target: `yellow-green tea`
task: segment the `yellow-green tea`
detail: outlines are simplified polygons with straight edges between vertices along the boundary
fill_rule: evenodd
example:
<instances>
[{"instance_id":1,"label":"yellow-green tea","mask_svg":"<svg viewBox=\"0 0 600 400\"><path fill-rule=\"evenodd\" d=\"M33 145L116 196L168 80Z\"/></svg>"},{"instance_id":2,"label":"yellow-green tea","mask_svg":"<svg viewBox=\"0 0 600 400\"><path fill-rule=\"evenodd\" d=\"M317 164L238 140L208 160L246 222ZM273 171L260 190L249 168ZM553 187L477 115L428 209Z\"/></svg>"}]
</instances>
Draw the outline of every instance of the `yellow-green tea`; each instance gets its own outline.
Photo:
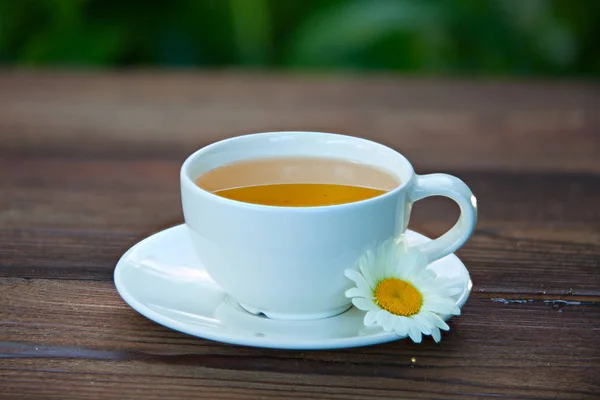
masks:
<instances>
[{"instance_id":1,"label":"yellow-green tea","mask_svg":"<svg viewBox=\"0 0 600 400\"><path fill-rule=\"evenodd\" d=\"M386 193L399 185L398 180L390 174L373 166L346 160L323 158L273 158L243 161L219 167L205 173L196 179L196 185L217 195L233 200L262 205L292 207L313 207L333 205L362 201Z\"/></svg>"},{"instance_id":2,"label":"yellow-green tea","mask_svg":"<svg viewBox=\"0 0 600 400\"><path fill-rule=\"evenodd\" d=\"M214 193L220 196L233 200L250 203L274 206L303 207L309 207L333 205L354 202L368 199L386 193L384 190L354 186L330 184L301 183L297 184L292 183L288 184L274 184L250 186L221 190Z\"/></svg>"}]
</instances>

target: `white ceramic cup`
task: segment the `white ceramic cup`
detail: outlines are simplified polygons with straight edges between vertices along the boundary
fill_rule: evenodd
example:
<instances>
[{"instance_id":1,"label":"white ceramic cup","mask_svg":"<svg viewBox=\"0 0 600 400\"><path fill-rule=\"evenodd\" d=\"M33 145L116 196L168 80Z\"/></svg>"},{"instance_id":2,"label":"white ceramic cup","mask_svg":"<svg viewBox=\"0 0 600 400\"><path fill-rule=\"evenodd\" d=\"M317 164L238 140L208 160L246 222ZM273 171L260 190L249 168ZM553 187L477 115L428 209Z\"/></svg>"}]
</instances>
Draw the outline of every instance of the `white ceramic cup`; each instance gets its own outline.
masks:
<instances>
[{"instance_id":1,"label":"white ceramic cup","mask_svg":"<svg viewBox=\"0 0 600 400\"><path fill-rule=\"evenodd\" d=\"M397 238L406 231L412 205L415 201L431 196L445 196L459 204L461 214L457 223L441 237L420 246L430 263L455 251L471 236L475 226L477 214L476 201L470 189L458 178L444 174L417 175L406 158L389 147L361 138L320 132L273 132L239 136L214 143L195 152L183 163L180 176L184 217L200 262L215 282L250 313L261 313L274 319L316 319L335 315L348 309L351 303L344 293L351 283L344 275L344 269L354 268L359 257L369 248L391 238ZM357 161L380 168L395 176L402 184L382 195L358 202L318 207L278 207L252 204L226 199L202 189L195 184L195 179L203 173L220 166L244 160L288 156L324 157Z\"/></svg>"}]
</instances>

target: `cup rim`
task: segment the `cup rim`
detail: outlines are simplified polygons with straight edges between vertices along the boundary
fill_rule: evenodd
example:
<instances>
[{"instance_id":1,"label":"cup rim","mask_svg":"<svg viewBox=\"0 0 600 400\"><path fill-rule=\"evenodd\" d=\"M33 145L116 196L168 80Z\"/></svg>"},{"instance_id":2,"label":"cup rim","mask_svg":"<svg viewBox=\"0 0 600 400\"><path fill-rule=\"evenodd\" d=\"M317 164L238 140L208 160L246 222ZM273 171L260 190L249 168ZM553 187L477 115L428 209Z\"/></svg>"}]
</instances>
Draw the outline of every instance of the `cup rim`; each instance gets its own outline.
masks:
<instances>
[{"instance_id":1,"label":"cup rim","mask_svg":"<svg viewBox=\"0 0 600 400\"><path fill-rule=\"evenodd\" d=\"M336 210L344 210L351 207L364 206L377 202L395 195L410 185L411 185L415 175L414 169L409 160L400 153L390 147L375 141L355 136L334 133L311 131L275 131L271 132L265 132L245 134L234 136L211 143L197 150L188 156L183 163L180 170L180 178L181 184L186 186L191 192L224 204L260 211L293 212L316 212ZM396 156L401 158L407 166L410 178L393 189L383 194L363 200L347 203L319 206L278 206L250 203L229 199L215 194L199 187L193 180L189 172L190 167L198 157L214 148L243 138L263 136L294 135L298 134L317 135L325 135L341 139L345 139L354 140L383 148L390 151L394 152Z\"/></svg>"}]
</instances>

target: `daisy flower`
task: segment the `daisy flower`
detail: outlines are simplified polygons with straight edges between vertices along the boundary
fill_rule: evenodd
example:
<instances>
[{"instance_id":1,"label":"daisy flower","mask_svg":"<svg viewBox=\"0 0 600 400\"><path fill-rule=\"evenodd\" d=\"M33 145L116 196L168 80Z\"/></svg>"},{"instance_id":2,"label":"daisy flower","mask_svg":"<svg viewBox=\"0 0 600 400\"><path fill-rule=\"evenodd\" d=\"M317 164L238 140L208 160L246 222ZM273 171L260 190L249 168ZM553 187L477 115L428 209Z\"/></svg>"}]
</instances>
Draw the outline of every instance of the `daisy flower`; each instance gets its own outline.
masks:
<instances>
[{"instance_id":1,"label":"daisy flower","mask_svg":"<svg viewBox=\"0 0 600 400\"><path fill-rule=\"evenodd\" d=\"M367 312L363 320L366 326L378 325L388 332L394 332L401 336L409 336L415 343L420 343L423 335L431 335L437 343L441 338L440 330L450 330L448 326L441 316L460 315L460 310L452 296L462 291L454 281L439 277L432 271L428 269L425 258L417 248L409 248L404 241L397 243L393 240L387 240L373 251L369 250L358 261L358 270L345 270L345 276L355 282L356 286L346 291L346 296L352 299L352 303L358 308Z\"/></svg>"}]
</instances>

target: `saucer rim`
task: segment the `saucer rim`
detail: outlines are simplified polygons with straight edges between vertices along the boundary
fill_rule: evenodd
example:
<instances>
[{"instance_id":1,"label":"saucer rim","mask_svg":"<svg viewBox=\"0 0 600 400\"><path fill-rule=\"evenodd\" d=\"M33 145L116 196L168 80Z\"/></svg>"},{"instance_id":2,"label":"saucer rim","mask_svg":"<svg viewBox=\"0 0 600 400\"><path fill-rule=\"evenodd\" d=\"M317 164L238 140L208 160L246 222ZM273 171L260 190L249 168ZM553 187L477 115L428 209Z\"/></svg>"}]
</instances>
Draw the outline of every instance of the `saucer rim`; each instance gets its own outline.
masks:
<instances>
[{"instance_id":1,"label":"saucer rim","mask_svg":"<svg viewBox=\"0 0 600 400\"><path fill-rule=\"evenodd\" d=\"M182 223L156 232L146 237L132 246L119 258L113 274L114 284L119 295L131 308L143 316L158 324L177 331L196 337L222 343L252 347L288 350L321 350L350 348L368 346L404 339L408 336L400 336L392 332L381 331L368 335L347 337L342 339L310 340L291 342L287 340L275 339L267 337L245 337L238 334L233 334L226 332L212 332L192 327L187 324L165 316L151 309L139 301L127 290L127 286L120 277L120 272L128 267L128 260L132 252L157 236L172 231L187 229L186 223ZM472 290L473 284L466 266L453 252L441 259L453 259L462 266L462 281L465 285L465 289L456 300L457 306L462 309L469 297ZM412 230L406 229L421 240L433 240L426 236ZM329 318L339 318L350 312L356 312L357 308L353 306L343 313ZM324 319L317 319L310 322L318 323ZM446 321L451 318L442 317ZM225 300L227 295L223 290ZM284 322L294 322L282 320Z\"/></svg>"}]
</instances>

